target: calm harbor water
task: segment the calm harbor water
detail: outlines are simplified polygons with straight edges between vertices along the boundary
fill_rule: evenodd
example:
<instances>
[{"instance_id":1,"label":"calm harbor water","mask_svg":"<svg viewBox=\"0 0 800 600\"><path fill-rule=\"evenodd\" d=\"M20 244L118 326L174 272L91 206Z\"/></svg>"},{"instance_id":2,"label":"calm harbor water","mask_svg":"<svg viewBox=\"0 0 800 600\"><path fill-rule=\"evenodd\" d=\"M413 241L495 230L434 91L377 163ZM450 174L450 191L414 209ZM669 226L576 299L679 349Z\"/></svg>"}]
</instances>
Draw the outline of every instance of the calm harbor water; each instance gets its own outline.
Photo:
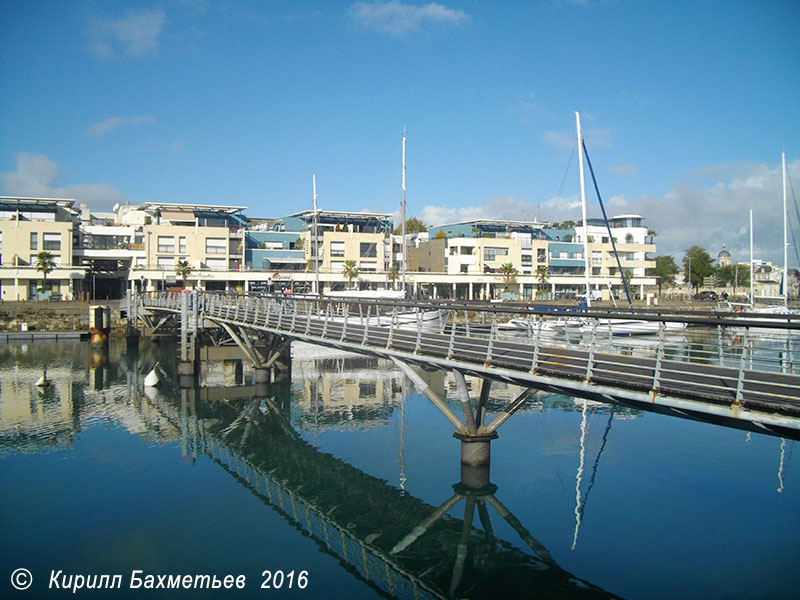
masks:
<instances>
[{"instance_id":1,"label":"calm harbor water","mask_svg":"<svg viewBox=\"0 0 800 600\"><path fill-rule=\"evenodd\" d=\"M256 391L248 365L230 358L208 362L196 389L180 390L175 382L175 346L144 343L135 351L115 343L104 353L77 342L0 345L0 537L2 544L0 596L36 597L74 595L68 590L47 588L51 570L67 575L121 574L123 584L114 597L181 597L180 590L129 590L130 574L246 575L246 589L191 591L191 597L293 596L314 598L455 597L791 598L800 591L800 463L794 441L542 393L501 427L492 448L491 488L477 495L459 487L459 442L452 437L452 427L391 363L306 347L297 349L290 379ZM438 393L454 397L455 381L439 372L423 374ZM165 373L164 384L156 391L143 388L144 376L158 360ZM10 576L19 567L31 572L34 581L27 591L15 591ZM514 398L518 389L495 384L491 399L497 407ZM42 392L34 385L45 369L51 385ZM75 597L103 597L102 590L80 590Z\"/></svg>"}]
</instances>

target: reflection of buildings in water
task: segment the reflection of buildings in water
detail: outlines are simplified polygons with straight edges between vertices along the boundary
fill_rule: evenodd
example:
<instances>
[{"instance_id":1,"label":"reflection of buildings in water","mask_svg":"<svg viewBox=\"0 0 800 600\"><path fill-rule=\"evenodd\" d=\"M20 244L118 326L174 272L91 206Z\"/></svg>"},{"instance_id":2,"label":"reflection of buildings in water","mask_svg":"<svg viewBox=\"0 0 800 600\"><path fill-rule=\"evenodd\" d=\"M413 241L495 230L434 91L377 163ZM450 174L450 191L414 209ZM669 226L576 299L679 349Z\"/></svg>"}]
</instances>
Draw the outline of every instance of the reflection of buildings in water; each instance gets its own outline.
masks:
<instances>
[{"instance_id":1,"label":"reflection of buildings in water","mask_svg":"<svg viewBox=\"0 0 800 600\"><path fill-rule=\"evenodd\" d=\"M13 450L27 452L35 452L72 444L73 436L78 430L74 421L75 401L73 397L71 370L64 368L52 368L46 372L50 385L44 388L35 387L35 383L42 375L44 369L18 366L4 370L3 380L0 384L0 447L5 451Z\"/></svg>"},{"instance_id":2,"label":"reflection of buildings in water","mask_svg":"<svg viewBox=\"0 0 800 600\"><path fill-rule=\"evenodd\" d=\"M139 401L135 373L128 373L128 381L124 384L110 384L105 374L99 375L100 366L86 370L64 366L49 366L46 371L48 387L36 387L35 383L43 375L42 367L18 365L3 369L3 379L0 383L0 452L9 451L38 452L63 446L71 446L84 427L87 421L101 419L109 420L150 442L162 442L177 440L180 434L151 404ZM106 386L96 390L98 379L105 380Z\"/></svg>"},{"instance_id":3,"label":"reflection of buildings in water","mask_svg":"<svg viewBox=\"0 0 800 600\"><path fill-rule=\"evenodd\" d=\"M368 427L385 422L392 410L402 402L402 374L390 361L350 354L341 354L323 357L300 359L294 357L292 367L292 392L295 408L300 410L299 422L316 428L329 426Z\"/></svg>"}]
</instances>

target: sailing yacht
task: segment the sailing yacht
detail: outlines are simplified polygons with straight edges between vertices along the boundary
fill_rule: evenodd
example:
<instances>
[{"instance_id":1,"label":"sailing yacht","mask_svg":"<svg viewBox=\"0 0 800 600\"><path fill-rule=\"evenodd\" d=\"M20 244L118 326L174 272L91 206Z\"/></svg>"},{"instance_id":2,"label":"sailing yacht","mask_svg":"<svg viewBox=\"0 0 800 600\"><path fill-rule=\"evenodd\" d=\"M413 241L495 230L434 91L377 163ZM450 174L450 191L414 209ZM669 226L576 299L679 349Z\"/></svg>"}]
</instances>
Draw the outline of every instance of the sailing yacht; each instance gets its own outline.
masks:
<instances>
[{"instance_id":1,"label":"sailing yacht","mask_svg":"<svg viewBox=\"0 0 800 600\"><path fill-rule=\"evenodd\" d=\"M554 331L564 331L586 333L600 333L615 336L626 336L658 333L661 328L668 328L667 324L639 319L603 319L595 321L579 317L569 317L547 322L547 328ZM592 292L590 278L590 260L588 234L587 207L585 185L584 162L584 148L581 130L580 114L576 111L576 123L579 158L580 187L583 230L582 234L584 250L585 290L584 295L587 307L591 307ZM682 328L679 324L669 324L669 329Z\"/></svg>"}]
</instances>

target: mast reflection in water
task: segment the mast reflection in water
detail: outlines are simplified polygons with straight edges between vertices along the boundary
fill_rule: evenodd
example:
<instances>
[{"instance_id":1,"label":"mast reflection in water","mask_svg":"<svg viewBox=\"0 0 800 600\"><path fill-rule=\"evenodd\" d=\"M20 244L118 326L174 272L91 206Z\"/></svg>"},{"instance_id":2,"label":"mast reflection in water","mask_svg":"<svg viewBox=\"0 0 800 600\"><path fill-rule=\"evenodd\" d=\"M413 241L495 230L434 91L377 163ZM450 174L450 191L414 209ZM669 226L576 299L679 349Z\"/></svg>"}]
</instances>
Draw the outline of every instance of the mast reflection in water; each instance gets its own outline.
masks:
<instances>
[{"instance_id":1,"label":"mast reflection in water","mask_svg":"<svg viewBox=\"0 0 800 600\"><path fill-rule=\"evenodd\" d=\"M557 396L537 395L506 426L494 445L491 484L478 489L460 483L459 448L445 419L407 384L391 363L298 346L290 379L255 387L249 365L229 356L203 365L199 387L178 389L173 347L143 344L137 352L114 345L105 354L80 343L0 347L0 458L4 591L15 568L25 567L35 575L32 591L45 596L50 570L88 574L103 573L246 574L248 584L239 595L261 595L262 571L308 571L309 588L291 591L317 597L479 598L484 597L612 597L651 598L791 595L800 585L794 563L800 554L800 474L790 441ZM422 374L439 395L455 398L455 381L439 372ZM144 389L143 377L158 360L165 371L164 386ZM494 384L491 411L515 398L519 390ZM35 386L45 369L50 386Z\"/></svg>"}]
</instances>

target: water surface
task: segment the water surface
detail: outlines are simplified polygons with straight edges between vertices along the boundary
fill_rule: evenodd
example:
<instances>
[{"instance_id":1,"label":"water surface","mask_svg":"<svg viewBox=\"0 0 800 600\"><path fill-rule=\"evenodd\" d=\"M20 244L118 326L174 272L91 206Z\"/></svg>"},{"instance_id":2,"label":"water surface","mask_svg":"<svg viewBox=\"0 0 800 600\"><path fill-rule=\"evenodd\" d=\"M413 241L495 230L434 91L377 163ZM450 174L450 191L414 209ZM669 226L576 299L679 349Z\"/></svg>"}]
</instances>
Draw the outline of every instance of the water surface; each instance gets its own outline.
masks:
<instances>
[{"instance_id":1,"label":"water surface","mask_svg":"<svg viewBox=\"0 0 800 600\"><path fill-rule=\"evenodd\" d=\"M0 523L3 595L11 594L10 573L26 567L35 579L27 597L46 596L50 570L76 574L123 574L124 589L130 573L246 575L247 588L226 593L242 597L270 594L333 598L406 597L474 597L791 598L800 587L800 472L793 441L542 393L501 427L492 448L491 487L476 495L459 487L459 442L452 437L452 427L391 363L306 349L294 361L291 379L256 390L249 366L234 360L215 361L204 367L199 388L181 391L175 383L174 346L143 343L137 352L113 343L106 353L79 342L0 346ZM308 587L260 590L264 570L308 573ZM167 377L158 391L143 390L144 375L159 360ZM439 373L424 374L438 393L455 398L455 382ZM514 398L518 389L495 384L491 398L495 408ZM175 597L176 590L123 591L117 595ZM51 386L42 392L34 384L45 370ZM222 597L225 591L208 590L192 596ZM102 592L84 590L75 596L99 596ZM48 590L53 597L71 592Z\"/></svg>"}]
</instances>

